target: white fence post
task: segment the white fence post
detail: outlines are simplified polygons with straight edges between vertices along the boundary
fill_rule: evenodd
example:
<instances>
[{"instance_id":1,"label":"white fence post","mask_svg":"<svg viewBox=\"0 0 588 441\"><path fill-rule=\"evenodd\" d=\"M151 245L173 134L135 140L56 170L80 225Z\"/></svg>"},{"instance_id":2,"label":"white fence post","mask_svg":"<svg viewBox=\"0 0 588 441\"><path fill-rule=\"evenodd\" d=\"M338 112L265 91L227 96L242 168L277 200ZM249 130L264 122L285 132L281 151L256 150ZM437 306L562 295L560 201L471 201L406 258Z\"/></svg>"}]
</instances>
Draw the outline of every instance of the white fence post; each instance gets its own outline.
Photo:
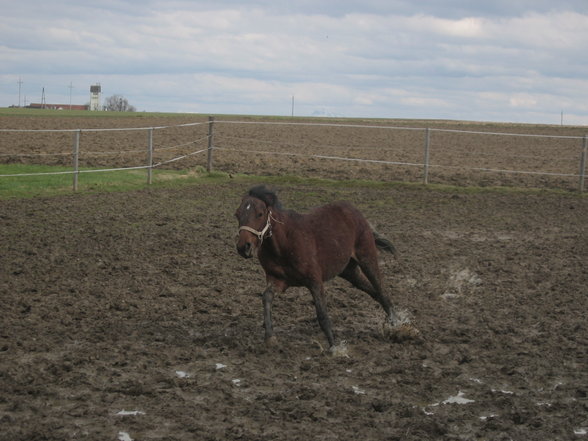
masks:
<instances>
[{"instance_id":1,"label":"white fence post","mask_svg":"<svg viewBox=\"0 0 588 441\"><path fill-rule=\"evenodd\" d=\"M152 180L153 158L153 129L152 127L148 129L148 153L147 176L147 181L148 185L152 185Z\"/></svg>"},{"instance_id":2,"label":"white fence post","mask_svg":"<svg viewBox=\"0 0 588 441\"><path fill-rule=\"evenodd\" d=\"M581 156L580 160L579 179L579 192L582 193L585 187L586 165L587 156L588 152L588 135L584 135L583 140L583 144Z\"/></svg>"},{"instance_id":3,"label":"white fence post","mask_svg":"<svg viewBox=\"0 0 588 441\"><path fill-rule=\"evenodd\" d=\"M428 184L429 163L430 153L430 128L426 128L425 130L425 134L424 157L424 161L423 180L424 184Z\"/></svg>"},{"instance_id":4,"label":"white fence post","mask_svg":"<svg viewBox=\"0 0 588 441\"><path fill-rule=\"evenodd\" d=\"M74 171L73 176L73 192L78 190L79 166L79 148L81 128L73 132L73 167Z\"/></svg>"}]
</instances>

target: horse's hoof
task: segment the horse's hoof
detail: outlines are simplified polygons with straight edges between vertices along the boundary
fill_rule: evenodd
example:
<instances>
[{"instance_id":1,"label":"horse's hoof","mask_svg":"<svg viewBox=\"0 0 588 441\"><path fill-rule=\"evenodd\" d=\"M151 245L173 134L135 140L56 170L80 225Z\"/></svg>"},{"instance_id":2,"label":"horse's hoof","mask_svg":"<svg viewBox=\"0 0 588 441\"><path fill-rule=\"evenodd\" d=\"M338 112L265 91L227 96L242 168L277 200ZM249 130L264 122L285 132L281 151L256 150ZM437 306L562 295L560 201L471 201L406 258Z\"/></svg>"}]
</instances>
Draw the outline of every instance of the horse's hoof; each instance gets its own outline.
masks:
<instances>
[{"instance_id":1,"label":"horse's hoof","mask_svg":"<svg viewBox=\"0 0 588 441\"><path fill-rule=\"evenodd\" d=\"M413 324L407 323L402 324L398 325L393 325L389 323L384 324L383 332L384 336L395 342L402 342L411 340L419 342L422 341L422 335L418 329Z\"/></svg>"},{"instance_id":2,"label":"horse's hoof","mask_svg":"<svg viewBox=\"0 0 588 441\"><path fill-rule=\"evenodd\" d=\"M274 336L272 336L265 339L265 344L267 348L277 348L278 346L278 341L276 337Z\"/></svg>"},{"instance_id":3,"label":"horse's hoof","mask_svg":"<svg viewBox=\"0 0 588 441\"><path fill-rule=\"evenodd\" d=\"M342 342L337 345L335 345L331 346L329 350L332 356L337 357L344 357L349 358L349 353L348 348L345 342Z\"/></svg>"}]
</instances>

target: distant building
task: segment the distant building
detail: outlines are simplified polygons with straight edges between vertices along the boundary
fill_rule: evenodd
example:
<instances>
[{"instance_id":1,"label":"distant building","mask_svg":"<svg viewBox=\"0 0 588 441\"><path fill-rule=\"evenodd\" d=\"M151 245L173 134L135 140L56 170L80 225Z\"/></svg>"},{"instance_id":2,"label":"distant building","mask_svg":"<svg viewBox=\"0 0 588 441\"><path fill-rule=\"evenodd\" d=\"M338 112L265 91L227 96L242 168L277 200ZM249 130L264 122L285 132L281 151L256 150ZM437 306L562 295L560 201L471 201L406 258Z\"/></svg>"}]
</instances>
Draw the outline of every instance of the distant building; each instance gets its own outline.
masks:
<instances>
[{"instance_id":1,"label":"distant building","mask_svg":"<svg viewBox=\"0 0 588 441\"><path fill-rule=\"evenodd\" d=\"M89 105L59 104L37 103L32 103L26 108L36 109L40 109L63 110L89 110L90 106Z\"/></svg>"},{"instance_id":2,"label":"distant building","mask_svg":"<svg viewBox=\"0 0 588 441\"><path fill-rule=\"evenodd\" d=\"M90 103L89 110L94 111L98 111L102 110L100 103L101 99L101 86L98 82L97 84L90 86Z\"/></svg>"}]
</instances>

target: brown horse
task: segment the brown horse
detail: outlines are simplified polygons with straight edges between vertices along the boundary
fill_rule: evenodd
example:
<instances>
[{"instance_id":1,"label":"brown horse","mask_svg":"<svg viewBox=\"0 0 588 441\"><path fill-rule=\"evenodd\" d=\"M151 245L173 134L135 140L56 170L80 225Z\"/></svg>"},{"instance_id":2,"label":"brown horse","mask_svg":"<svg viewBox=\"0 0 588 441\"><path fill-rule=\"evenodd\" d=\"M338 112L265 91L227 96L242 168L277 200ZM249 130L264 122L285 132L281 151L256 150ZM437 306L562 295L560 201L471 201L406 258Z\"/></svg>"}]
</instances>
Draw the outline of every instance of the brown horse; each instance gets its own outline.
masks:
<instances>
[{"instance_id":1,"label":"brown horse","mask_svg":"<svg viewBox=\"0 0 588 441\"><path fill-rule=\"evenodd\" d=\"M391 325L396 325L399 321L391 306L389 298L382 292L380 271L378 264L378 249L394 253L394 248L391 243L372 230L368 222L360 212L347 202L339 202L321 206L304 215L282 208L275 193L262 185L252 188L244 197L235 214L239 223L237 250L242 257L251 258L256 250L260 262L266 274L267 286L262 296L263 300L265 337L267 345L276 343L273 335L271 307L274 296L292 286L305 286L312 294L319 324L325 334L332 351L336 345L327 311L323 283L339 275L356 287L366 292L382 306Z\"/></svg>"}]
</instances>

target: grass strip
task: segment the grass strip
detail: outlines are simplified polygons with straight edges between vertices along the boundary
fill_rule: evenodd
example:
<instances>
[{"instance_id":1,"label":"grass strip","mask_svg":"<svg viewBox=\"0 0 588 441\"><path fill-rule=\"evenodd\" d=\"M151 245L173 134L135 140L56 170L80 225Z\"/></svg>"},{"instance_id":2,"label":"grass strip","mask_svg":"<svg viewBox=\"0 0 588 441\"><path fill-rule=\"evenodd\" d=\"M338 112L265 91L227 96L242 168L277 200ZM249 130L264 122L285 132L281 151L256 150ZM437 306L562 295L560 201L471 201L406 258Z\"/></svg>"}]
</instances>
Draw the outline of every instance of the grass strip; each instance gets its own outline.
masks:
<instances>
[{"instance_id":1,"label":"grass strip","mask_svg":"<svg viewBox=\"0 0 588 441\"><path fill-rule=\"evenodd\" d=\"M73 193L73 183L74 177L71 167L47 166L42 165L0 164L0 194L0 199L11 199L55 196ZM94 171L99 169L86 168L80 170L78 177L78 193L97 192L121 192L141 189L149 186L147 182L147 170L124 170L104 172ZM208 173L201 167L189 170L153 170L153 182L152 187L163 187L190 184L206 180L221 179L227 176L221 173ZM1 176L2 175L21 175L23 174L39 174L28 176Z\"/></svg>"},{"instance_id":2,"label":"grass strip","mask_svg":"<svg viewBox=\"0 0 588 441\"><path fill-rule=\"evenodd\" d=\"M588 197L588 193L579 193L562 190L509 187L464 187L440 184L428 184L404 182L388 182L364 180L340 180L282 175L284 176L260 176L236 174L232 175L221 172L208 173L202 166L184 170L173 170L153 169L152 185L147 184L147 170L123 170L104 172L89 168L81 169L78 179L78 193L92 193L123 192L146 188L175 187L215 182L221 183L231 180L242 182L244 186L262 183L272 186L303 185L318 185L332 189L353 187L374 188L401 188L417 190L467 194L479 193L528 194L557 194L582 197ZM73 193L73 174L71 168L55 166L15 164L0 164L0 196L0 200L56 196ZM33 174L38 174L30 176L1 176L2 175Z\"/></svg>"}]
</instances>

